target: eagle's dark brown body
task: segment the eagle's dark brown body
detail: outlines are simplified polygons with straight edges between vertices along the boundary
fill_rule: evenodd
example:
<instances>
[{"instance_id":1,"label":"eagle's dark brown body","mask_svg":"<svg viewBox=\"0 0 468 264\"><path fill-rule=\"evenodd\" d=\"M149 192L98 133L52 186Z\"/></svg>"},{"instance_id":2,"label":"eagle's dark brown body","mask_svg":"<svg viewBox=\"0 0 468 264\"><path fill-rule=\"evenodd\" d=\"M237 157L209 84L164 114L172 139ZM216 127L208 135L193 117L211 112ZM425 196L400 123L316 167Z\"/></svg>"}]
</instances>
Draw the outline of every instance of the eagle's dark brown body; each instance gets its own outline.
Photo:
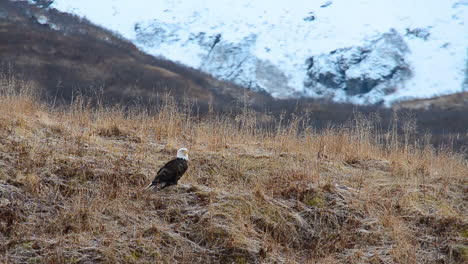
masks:
<instances>
[{"instance_id":1,"label":"eagle's dark brown body","mask_svg":"<svg viewBox=\"0 0 468 264\"><path fill-rule=\"evenodd\" d=\"M163 189L169 186L177 184L179 180L186 171L188 167L188 160L181 158L175 158L167 163L160 169L152 182L148 187L152 189L158 188Z\"/></svg>"}]
</instances>

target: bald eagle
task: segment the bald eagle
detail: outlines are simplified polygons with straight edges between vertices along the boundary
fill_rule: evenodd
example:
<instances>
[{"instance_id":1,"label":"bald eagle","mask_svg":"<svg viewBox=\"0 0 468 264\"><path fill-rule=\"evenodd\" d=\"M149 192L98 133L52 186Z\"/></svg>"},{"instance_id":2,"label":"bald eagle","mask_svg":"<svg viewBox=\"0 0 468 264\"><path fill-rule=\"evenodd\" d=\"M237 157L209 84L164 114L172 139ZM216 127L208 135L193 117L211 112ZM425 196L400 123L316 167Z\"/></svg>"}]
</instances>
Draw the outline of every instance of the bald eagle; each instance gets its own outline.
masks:
<instances>
[{"instance_id":1,"label":"bald eagle","mask_svg":"<svg viewBox=\"0 0 468 264\"><path fill-rule=\"evenodd\" d=\"M168 162L161 168L160 168L151 184L146 188L150 189L163 189L167 187L172 185L176 185L179 180L186 171L188 167L188 151L186 148L182 148L177 151L177 156L173 159Z\"/></svg>"}]
</instances>

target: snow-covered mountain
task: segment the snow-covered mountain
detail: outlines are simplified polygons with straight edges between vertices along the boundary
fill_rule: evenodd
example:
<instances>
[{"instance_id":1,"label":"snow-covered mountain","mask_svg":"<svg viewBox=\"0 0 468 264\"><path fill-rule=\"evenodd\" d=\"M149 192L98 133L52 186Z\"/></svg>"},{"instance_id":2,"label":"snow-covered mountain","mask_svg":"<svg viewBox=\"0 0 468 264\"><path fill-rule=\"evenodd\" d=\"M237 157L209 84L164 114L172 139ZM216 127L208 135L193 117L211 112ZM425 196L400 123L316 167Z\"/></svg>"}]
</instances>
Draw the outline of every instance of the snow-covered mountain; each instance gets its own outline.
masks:
<instances>
[{"instance_id":1,"label":"snow-covered mountain","mask_svg":"<svg viewBox=\"0 0 468 264\"><path fill-rule=\"evenodd\" d=\"M79 0L55 0L50 7L82 16L97 24L116 31L145 51L156 56L161 56L210 73L218 78L231 81L253 89L262 89L279 98L304 96L332 98L337 101L360 103L392 102L412 98L425 98L468 90L468 0L291 0L287 1L247 0L211 0L195 1L173 0Z\"/></svg>"}]
</instances>

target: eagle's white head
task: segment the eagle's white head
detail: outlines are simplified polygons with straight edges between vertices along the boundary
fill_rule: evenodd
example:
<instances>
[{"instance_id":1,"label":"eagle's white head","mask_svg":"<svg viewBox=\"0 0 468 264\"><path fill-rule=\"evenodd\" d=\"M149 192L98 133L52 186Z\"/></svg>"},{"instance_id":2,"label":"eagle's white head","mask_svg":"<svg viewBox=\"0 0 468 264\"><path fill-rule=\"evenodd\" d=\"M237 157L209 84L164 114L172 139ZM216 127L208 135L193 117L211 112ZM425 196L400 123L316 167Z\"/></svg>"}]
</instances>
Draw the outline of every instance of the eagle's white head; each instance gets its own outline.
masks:
<instances>
[{"instance_id":1,"label":"eagle's white head","mask_svg":"<svg viewBox=\"0 0 468 264\"><path fill-rule=\"evenodd\" d=\"M177 158L181 158L186 160L190 159L188 157L188 149L186 148L180 148L177 152Z\"/></svg>"}]
</instances>

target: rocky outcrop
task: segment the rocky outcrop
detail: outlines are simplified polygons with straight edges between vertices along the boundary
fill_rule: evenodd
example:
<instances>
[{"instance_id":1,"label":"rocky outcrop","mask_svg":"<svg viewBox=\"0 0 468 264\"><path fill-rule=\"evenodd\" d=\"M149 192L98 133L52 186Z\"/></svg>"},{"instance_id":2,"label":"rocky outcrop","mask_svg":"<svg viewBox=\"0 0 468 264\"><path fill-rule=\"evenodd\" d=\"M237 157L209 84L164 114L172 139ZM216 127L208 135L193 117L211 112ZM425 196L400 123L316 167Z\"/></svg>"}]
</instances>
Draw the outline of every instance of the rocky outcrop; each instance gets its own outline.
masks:
<instances>
[{"instance_id":1,"label":"rocky outcrop","mask_svg":"<svg viewBox=\"0 0 468 264\"><path fill-rule=\"evenodd\" d=\"M235 42L226 40L222 34L209 34L205 32L192 32L189 34L180 33L184 30L180 25L164 23L157 20L154 20L149 23L142 23L136 24L134 28L137 38L137 42L147 47L154 48L161 48L165 45L169 44L195 47L198 52L196 55L197 59L191 63L189 65L223 80L232 82L255 91L267 91L274 96L281 97L286 97L291 90L288 86L288 78L281 70L269 61L258 58L255 53L257 38L257 34L251 34Z\"/></svg>"},{"instance_id":2,"label":"rocky outcrop","mask_svg":"<svg viewBox=\"0 0 468 264\"><path fill-rule=\"evenodd\" d=\"M390 32L384 34L373 40L367 45L359 47L351 47L334 50L328 54L324 54L309 58L306 62L308 79L305 83L306 87L317 91L320 93L327 93L327 90L343 90L349 95L362 95L374 90L379 90L387 94L391 93L394 89L400 85L411 76L411 71L408 63L405 59L405 56L409 51L408 47L399 33L392 29Z\"/></svg>"},{"instance_id":3,"label":"rocky outcrop","mask_svg":"<svg viewBox=\"0 0 468 264\"><path fill-rule=\"evenodd\" d=\"M212 45L203 45L208 52L204 57L200 69L203 71L213 73L216 77L233 82L253 90L266 90L273 94L281 96L281 94L289 90L286 86L288 80L284 73L278 69L275 65L266 60L262 60L255 56L252 50L255 45L257 36L252 34L238 43L232 43L218 39L219 35L212 37Z\"/></svg>"}]
</instances>

